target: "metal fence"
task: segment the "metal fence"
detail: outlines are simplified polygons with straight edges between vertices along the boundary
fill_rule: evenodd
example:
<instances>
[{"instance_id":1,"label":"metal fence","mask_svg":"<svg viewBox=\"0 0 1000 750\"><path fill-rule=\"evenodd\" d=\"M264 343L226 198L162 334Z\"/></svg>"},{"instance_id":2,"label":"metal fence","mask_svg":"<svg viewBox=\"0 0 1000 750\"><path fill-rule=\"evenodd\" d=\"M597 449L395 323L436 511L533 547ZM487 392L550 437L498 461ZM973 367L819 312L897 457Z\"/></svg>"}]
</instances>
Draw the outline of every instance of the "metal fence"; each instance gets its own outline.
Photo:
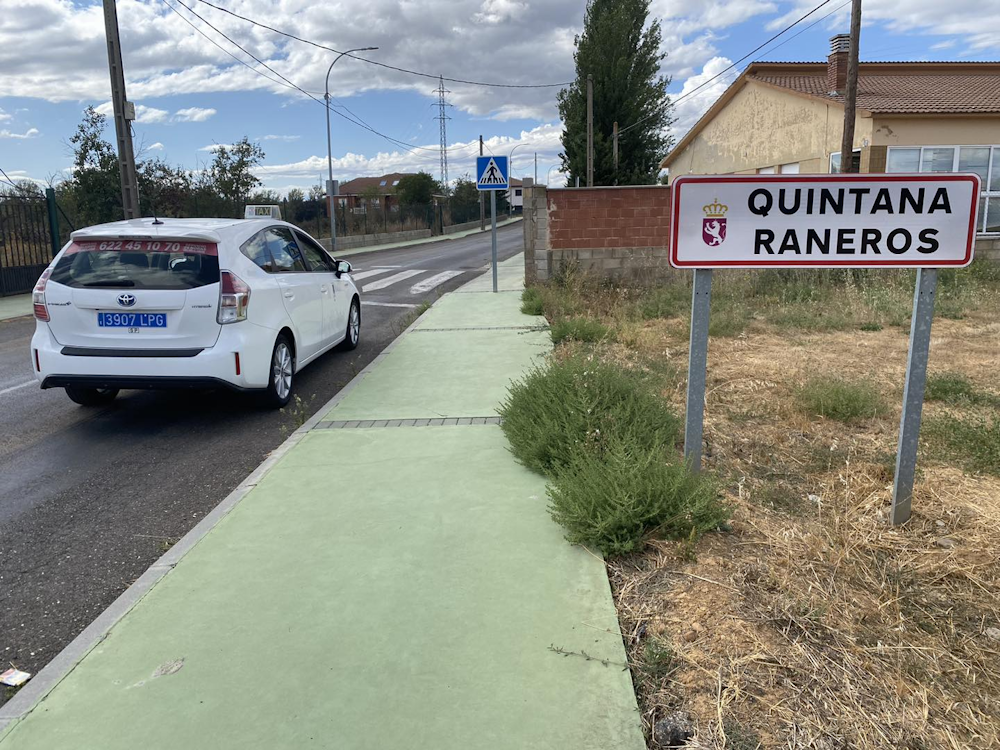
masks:
<instances>
[{"instance_id":1,"label":"metal fence","mask_svg":"<svg viewBox=\"0 0 1000 750\"><path fill-rule=\"evenodd\" d=\"M60 235L54 195L50 189L45 198L38 196L0 195L0 296L28 293L59 249Z\"/></svg>"}]
</instances>

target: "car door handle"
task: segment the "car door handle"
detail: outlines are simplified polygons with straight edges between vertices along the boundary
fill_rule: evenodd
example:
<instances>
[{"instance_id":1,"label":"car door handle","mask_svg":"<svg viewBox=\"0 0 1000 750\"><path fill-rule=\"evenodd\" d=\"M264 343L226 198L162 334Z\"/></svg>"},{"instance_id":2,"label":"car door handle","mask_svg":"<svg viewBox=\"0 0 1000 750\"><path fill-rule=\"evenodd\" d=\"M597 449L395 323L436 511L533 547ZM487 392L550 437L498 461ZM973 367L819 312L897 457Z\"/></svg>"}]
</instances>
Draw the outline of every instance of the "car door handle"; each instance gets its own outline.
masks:
<instances>
[{"instance_id":1,"label":"car door handle","mask_svg":"<svg viewBox=\"0 0 1000 750\"><path fill-rule=\"evenodd\" d=\"M283 296L287 299L293 299L295 295L291 292L285 292Z\"/></svg>"}]
</instances>

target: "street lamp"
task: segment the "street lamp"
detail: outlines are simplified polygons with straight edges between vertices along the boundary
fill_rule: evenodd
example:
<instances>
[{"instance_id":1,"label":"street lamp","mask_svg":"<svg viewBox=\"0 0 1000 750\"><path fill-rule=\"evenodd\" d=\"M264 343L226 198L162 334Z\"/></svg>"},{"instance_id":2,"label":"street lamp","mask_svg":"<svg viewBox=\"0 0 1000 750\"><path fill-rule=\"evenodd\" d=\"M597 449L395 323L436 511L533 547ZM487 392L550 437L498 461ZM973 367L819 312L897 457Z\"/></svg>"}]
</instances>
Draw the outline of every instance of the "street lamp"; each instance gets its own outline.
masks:
<instances>
[{"instance_id":1,"label":"street lamp","mask_svg":"<svg viewBox=\"0 0 1000 750\"><path fill-rule=\"evenodd\" d=\"M560 166L558 165L551 165L546 174L546 186L550 185L549 184L549 180L551 173L552 170Z\"/></svg>"},{"instance_id":2,"label":"street lamp","mask_svg":"<svg viewBox=\"0 0 1000 750\"><path fill-rule=\"evenodd\" d=\"M512 175L513 155L516 148L520 147L526 144L520 143L513 147L510 153L508 161L508 166L509 176Z\"/></svg>"},{"instance_id":3,"label":"street lamp","mask_svg":"<svg viewBox=\"0 0 1000 750\"><path fill-rule=\"evenodd\" d=\"M336 251L336 221L334 199L332 192L332 150L330 116L330 107L329 80L330 74L334 66L340 58L347 54L362 51L374 51L379 47L366 47L353 49L339 53L329 67L326 76L325 90L326 118L328 149L328 184L327 188L329 205L331 240L330 250L333 255Z\"/></svg>"}]
</instances>

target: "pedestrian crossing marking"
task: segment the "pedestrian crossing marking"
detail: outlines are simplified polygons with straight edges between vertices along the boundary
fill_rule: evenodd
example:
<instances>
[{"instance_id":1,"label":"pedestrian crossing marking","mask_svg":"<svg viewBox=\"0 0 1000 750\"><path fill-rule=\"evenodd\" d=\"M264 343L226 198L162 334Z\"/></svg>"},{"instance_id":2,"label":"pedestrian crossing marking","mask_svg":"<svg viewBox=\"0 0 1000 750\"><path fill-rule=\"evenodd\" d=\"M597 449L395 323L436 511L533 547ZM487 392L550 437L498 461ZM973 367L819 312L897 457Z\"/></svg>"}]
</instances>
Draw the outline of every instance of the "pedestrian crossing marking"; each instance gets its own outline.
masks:
<instances>
[{"instance_id":1,"label":"pedestrian crossing marking","mask_svg":"<svg viewBox=\"0 0 1000 750\"><path fill-rule=\"evenodd\" d=\"M395 269L386 267L376 268L370 270L358 272L351 272L351 278L357 281L377 275L386 273Z\"/></svg>"},{"instance_id":2,"label":"pedestrian crossing marking","mask_svg":"<svg viewBox=\"0 0 1000 750\"><path fill-rule=\"evenodd\" d=\"M428 292L443 283L464 273L464 271L458 270L453 271L445 271L430 277L421 281L410 288L410 294L420 294Z\"/></svg>"},{"instance_id":3,"label":"pedestrian crossing marking","mask_svg":"<svg viewBox=\"0 0 1000 750\"><path fill-rule=\"evenodd\" d=\"M369 284L364 285L362 291L366 293L383 289L394 284L425 272L419 269L417 270L410 270L402 271L385 278L380 279Z\"/></svg>"}]
</instances>

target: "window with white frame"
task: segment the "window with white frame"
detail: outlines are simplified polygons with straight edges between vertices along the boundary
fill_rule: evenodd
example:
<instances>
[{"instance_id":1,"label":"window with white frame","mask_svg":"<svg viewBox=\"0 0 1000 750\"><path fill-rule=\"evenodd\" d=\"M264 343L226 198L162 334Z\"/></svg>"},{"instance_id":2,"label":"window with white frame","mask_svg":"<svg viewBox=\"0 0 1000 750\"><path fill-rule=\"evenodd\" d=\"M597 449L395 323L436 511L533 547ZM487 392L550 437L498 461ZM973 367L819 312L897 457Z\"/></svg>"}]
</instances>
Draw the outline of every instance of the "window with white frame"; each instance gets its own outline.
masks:
<instances>
[{"instance_id":1,"label":"window with white frame","mask_svg":"<svg viewBox=\"0 0 1000 750\"><path fill-rule=\"evenodd\" d=\"M886 173L911 172L973 172L981 177L982 191L979 208L979 225L977 231L981 233L1000 234L1000 146L927 146L923 147L889 147L887 153Z\"/></svg>"},{"instance_id":2,"label":"window with white frame","mask_svg":"<svg viewBox=\"0 0 1000 750\"><path fill-rule=\"evenodd\" d=\"M830 174L835 174L840 173L841 157L841 152L835 152L830 155ZM861 150L854 150L852 153L852 166L855 173L860 171L861 154Z\"/></svg>"}]
</instances>

